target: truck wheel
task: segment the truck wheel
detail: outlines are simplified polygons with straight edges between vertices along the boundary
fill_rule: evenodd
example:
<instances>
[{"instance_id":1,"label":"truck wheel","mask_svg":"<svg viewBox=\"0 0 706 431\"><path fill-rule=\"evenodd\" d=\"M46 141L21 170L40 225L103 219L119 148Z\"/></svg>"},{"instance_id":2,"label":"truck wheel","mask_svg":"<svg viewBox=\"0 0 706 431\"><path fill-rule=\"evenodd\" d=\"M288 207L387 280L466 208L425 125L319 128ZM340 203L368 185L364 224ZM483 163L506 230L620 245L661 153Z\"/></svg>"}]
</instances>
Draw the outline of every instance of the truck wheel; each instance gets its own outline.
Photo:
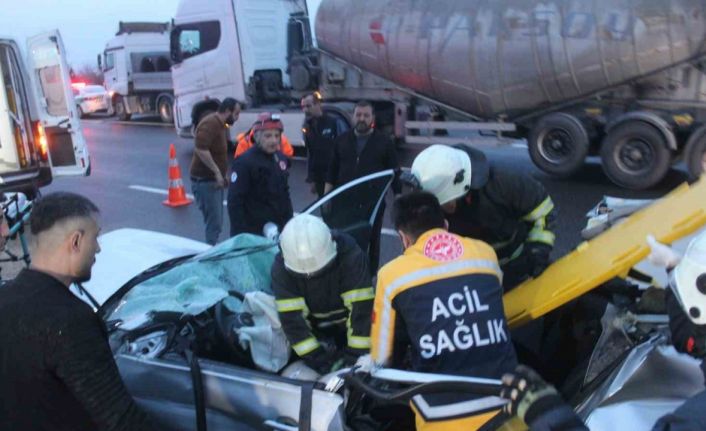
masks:
<instances>
[{"instance_id":1,"label":"truck wheel","mask_svg":"<svg viewBox=\"0 0 706 431\"><path fill-rule=\"evenodd\" d=\"M173 124L174 121L172 100L168 97L164 97L159 100L158 105L158 111L160 116L161 122L169 124Z\"/></svg>"},{"instance_id":2,"label":"truck wheel","mask_svg":"<svg viewBox=\"0 0 706 431\"><path fill-rule=\"evenodd\" d=\"M127 112L124 102L123 97L117 96L114 100L114 111L117 117L121 121L129 121L131 117L131 114Z\"/></svg>"},{"instance_id":3,"label":"truck wheel","mask_svg":"<svg viewBox=\"0 0 706 431\"><path fill-rule=\"evenodd\" d=\"M601 156L604 171L609 178L616 184L630 189L639 190L650 188L658 183L663 179L670 167L671 161L671 156L667 141L663 134L657 129L649 124L641 121L629 121L610 130L602 143Z\"/></svg>"},{"instance_id":4,"label":"truck wheel","mask_svg":"<svg viewBox=\"0 0 706 431\"><path fill-rule=\"evenodd\" d=\"M581 122L574 116L564 113L552 113L540 119L538 123L534 126L528 138L528 144L529 154L535 165L546 173L560 177L568 177L577 171L583 164L589 150L589 140L587 132Z\"/></svg>"},{"instance_id":5,"label":"truck wheel","mask_svg":"<svg viewBox=\"0 0 706 431\"><path fill-rule=\"evenodd\" d=\"M706 173L704 170L704 166L706 166L706 124L697 129L690 137L684 149L684 158L689 175L690 180L694 181L698 179L702 174Z\"/></svg>"}]
</instances>

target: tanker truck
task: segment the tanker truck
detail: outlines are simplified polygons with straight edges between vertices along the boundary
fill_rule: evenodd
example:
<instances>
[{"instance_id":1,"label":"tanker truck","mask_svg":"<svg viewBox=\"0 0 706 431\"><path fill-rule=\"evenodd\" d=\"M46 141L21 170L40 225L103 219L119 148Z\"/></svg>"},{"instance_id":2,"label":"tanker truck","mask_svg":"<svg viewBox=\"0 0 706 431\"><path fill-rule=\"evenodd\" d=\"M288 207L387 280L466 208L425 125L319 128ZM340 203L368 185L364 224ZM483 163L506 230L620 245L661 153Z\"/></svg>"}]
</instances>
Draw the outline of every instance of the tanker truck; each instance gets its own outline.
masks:
<instances>
[{"instance_id":1,"label":"tanker truck","mask_svg":"<svg viewBox=\"0 0 706 431\"><path fill-rule=\"evenodd\" d=\"M423 128L506 131L513 137L527 138L530 158L542 171L564 178L579 170L588 156L600 156L605 173L616 184L636 190L655 186L673 165L684 161L691 176L699 176L706 151L706 2L694 0L572 0L568 1L508 0L439 0L432 2L416 0L270 0L264 1L220 0L208 3L220 13L212 18L233 31L218 33L229 38L221 45L238 57L231 62L244 99L259 105L276 102L289 102L310 91L319 90L332 106L366 98L375 104L378 127L387 128L398 140L409 143L453 143L458 138L447 136L416 137ZM421 112L444 112L450 121L440 124L417 121ZM277 14L252 14L267 7L286 12L277 24L270 18ZM195 14L196 0L182 0L179 10ZM205 86L214 77L205 69ZM175 92L180 87L174 66ZM203 93L194 99L203 104Z\"/></svg>"}]
</instances>

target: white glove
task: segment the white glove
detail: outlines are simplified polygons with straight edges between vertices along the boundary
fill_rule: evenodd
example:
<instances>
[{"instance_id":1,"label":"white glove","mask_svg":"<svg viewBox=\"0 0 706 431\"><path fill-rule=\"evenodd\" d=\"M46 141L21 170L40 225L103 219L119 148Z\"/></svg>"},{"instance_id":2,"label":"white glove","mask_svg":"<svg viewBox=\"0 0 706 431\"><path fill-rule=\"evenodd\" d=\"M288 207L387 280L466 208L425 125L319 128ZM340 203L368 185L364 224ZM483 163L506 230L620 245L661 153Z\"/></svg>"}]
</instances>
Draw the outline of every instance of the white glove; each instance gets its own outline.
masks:
<instances>
[{"instance_id":1,"label":"white glove","mask_svg":"<svg viewBox=\"0 0 706 431\"><path fill-rule=\"evenodd\" d=\"M366 354L359 357L356 362L354 367L358 367L357 371L359 372L370 373L375 366L375 364L370 354Z\"/></svg>"},{"instance_id":2,"label":"white glove","mask_svg":"<svg viewBox=\"0 0 706 431\"><path fill-rule=\"evenodd\" d=\"M269 222L264 225L263 230L263 236L272 242L278 242L280 232L277 225L272 222Z\"/></svg>"},{"instance_id":3,"label":"white glove","mask_svg":"<svg viewBox=\"0 0 706 431\"><path fill-rule=\"evenodd\" d=\"M647 242L651 250L651 252L647 259L654 265L665 268L665 269L674 268L681 260L682 256L676 252L671 247L657 241L652 235L647 235Z\"/></svg>"}]
</instances>

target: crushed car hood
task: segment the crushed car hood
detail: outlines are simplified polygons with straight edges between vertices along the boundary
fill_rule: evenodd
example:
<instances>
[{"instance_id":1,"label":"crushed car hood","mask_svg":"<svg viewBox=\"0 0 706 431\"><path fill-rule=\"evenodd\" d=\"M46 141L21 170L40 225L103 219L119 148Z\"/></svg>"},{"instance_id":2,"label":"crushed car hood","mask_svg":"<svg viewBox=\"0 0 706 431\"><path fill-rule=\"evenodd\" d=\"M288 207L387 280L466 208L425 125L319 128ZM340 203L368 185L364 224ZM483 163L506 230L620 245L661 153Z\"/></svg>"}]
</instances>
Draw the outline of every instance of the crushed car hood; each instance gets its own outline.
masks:
<instances>
[{"instance_id":1,"label":"crushed car hood","mask_svg":"<svg viewBox=\"0 0 706 431\"><path fill-rule=\"evenodd\" d=\"M131 279L137 275L153 266L173 258L200 253L210 248L208 244L177 236L151 231L125 228L109 232L99 237L101 251L96 257L96 261L93 267L91 280L83 284L84 289L101 305L108 299L121 287Z\"/></svg>"}]
</instances>

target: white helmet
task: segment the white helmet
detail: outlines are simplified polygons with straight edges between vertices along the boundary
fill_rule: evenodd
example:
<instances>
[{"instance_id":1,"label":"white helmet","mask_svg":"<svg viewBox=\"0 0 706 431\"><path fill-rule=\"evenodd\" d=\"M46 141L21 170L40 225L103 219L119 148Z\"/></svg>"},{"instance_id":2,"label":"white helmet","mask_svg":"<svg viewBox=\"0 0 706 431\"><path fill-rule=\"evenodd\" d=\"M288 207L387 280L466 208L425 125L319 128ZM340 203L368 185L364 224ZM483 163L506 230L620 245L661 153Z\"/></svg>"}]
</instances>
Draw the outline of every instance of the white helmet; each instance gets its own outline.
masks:
<instances>
[{"instance_id":1,"label":"white helmet","mask_svg":"<svg viewBox=\"0 0 706 431\"><path fill-rule=\"evenodd\" d=\"M706 230L691 241L684 256L673 272L673 281L671 285L682 307L694 324L702 325L706 324Z\"/></svg>"},{"instance_id":2,"label":"white helmet","mask_svg":"<svg viewBox=\"0 0 706 431\"><path fill-rule=\"evenodd\" d=\"M335 258L337 252L336 243L333 241L329 227L320 219L311 215L303 214L295 217L286 224L280 236L280 245L285 267L294 272L305 275L310 275L320 270Z\"/></svg>"},{"instance_id":3,"label":"white helmet","mask_svg":"<svg viewBox=\"0 0 706 431\"><path fill-rule=\"evenodd\" d=\"M435 195L442 205L462 197L472 189L480 188L487 178L487 172L483 175L477 175L471 170L477 166L472 166L472 155L478 158L478 163L484 166L478 166L480 171L487 171L485 164L485 156L480 152L471 148L467 151L443 145L432 145L420 153L415 159L411 168L411 173L416 179L422 189Z\"/></svg>"}]
</instances>

